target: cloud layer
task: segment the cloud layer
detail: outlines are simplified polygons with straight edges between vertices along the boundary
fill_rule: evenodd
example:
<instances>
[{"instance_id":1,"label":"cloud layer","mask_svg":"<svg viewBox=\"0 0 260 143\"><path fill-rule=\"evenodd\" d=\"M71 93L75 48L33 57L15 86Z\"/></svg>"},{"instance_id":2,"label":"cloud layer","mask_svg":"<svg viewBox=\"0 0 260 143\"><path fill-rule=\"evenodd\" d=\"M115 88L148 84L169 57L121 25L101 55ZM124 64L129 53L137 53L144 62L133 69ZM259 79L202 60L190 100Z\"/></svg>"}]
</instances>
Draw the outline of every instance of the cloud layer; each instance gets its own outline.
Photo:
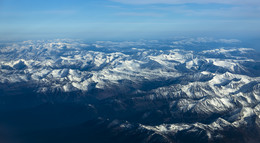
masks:
<instances>
[{"instance_id":1,"label":"cloud layer","mask_svg":"<svg viewBox=\"0 0 260 143\"><path fill-rule=\"evenodd\" d=\"M230 4L234 5L249 4L254 4L260 5L260 1L258 0L216 0L184 0L186 1L182 0L130 0L132 1L126 0L113 0L111 1L118 2L128 4L186 4L190 3L197 4L211 4L209 3L218 4Z\"/></svg>"}]
</instances>

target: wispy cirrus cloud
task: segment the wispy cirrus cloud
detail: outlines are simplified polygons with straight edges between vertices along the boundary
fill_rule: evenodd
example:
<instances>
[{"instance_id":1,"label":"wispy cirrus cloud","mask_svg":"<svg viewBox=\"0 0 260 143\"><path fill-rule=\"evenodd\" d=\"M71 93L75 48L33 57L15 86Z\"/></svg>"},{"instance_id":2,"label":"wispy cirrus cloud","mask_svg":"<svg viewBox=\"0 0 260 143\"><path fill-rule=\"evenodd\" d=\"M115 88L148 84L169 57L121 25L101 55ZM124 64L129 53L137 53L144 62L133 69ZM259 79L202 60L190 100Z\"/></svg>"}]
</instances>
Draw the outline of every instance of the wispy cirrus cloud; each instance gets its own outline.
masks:
<instances>
[{"instance_id":1,"label":"wispy cirrus cloud","mask_svg":"<svg viewBox=\"0 0 260 143\"><path fill-rule=\"evenodd\" d=\"M51 14L64 15L71 14L75 14L78 12L75 10L47 10L45 11L38 11L39 14Z\"/></svg>"},{"instance_id":2,"label":"wispy cirrus cloud","mask_svg":"<svg viewBox=\"0 0 260 143\"><path fill-rule=\"evenodd\" d=\"M187 6L172 6L168 7L152 7L155 9L167 12L168 13L182 14L188 16L197 16L201 17L206 16L216 17L229 18L233 17L234 18L260 18L260 14L259 16L260 11L260 7L253 7L243 6L245 7L237 6L229 7L211 8L197 9L193 9Z\"/></svg>"},{"instance_id":3,"label":"wispy cirrus cloud","mask_svg":"<svg viewBox=\"0 0 260 143\"><path fill-rule=\"evenodd\" d=\"M218 4L230 4L234 5L247 4L260 5L260 1L258 0L110 0L112 1L127 4L187 4L191 3L196 4L211 4L209 3Z\"/></svg>"},{"instance_id":4,"label":"wispy cirrus cloud","mask_svg":"<svg viewBox=\"0 0 260 143\"><path fill-rule=\"evenodd\" d=\"M124 0L111 0L111 1L120 3L122 4L133 5L133 7L140 7L140 5L145 5L146 10L154 10L158 13L165 15L173 15L180 14L188 16L210 17L235 18L260 18L260 1L258 0L213 0L159 0L130 0L132 1Z\"/></svg>"},{"instance_id":5,"label":"wispy cirrus cloud","mask_svg":"<svg viewBox=\"0 0 260 143\"><path fill-rule=\"evenodd\" d=\"M0 17L1 15L10 16L24 16L39 15L72 15L77 13L77 11L75 10L41 10L43 11L39 10L41 11L34 11L26 12L28 11L18 12L9 11L5 12L0 12Z\"/></svg>"},{"instance_id":6,"label":"wispy cirrus cloud","mask_svg":"<svg viewBox=\"0 0 260 143\"><path fill-rule=\"evenodd\" d=\"M116 13L116 15L121 16L132 16L147 17L161 17L165 15L158 13L144 12L119 12L121 13Z\"/></svg>"}]
</instances>

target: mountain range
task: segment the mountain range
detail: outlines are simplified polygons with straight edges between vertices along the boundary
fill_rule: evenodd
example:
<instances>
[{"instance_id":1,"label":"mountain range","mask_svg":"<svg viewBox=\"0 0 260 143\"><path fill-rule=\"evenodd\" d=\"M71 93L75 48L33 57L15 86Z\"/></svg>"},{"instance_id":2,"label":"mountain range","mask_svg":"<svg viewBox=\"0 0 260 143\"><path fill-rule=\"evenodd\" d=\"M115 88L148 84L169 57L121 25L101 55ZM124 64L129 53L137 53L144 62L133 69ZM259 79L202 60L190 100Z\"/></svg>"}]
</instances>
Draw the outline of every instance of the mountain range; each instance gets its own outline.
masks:
<instances>
[{"instance_id":1,"label":"mountain range","mask_svg":"<svg viewBox=\"0 0 260 143\"><path fill-rule=\"evenodd\" d=\"M260 142L260 56L256 49L241 47L241 41L234 39L217 39L205 38L179 38L167 40L155 40L123 41L103 41L89 42L78 40L65 39L47 40L39 40L0 44L0 124L4 131L0 131L0 139L9 142L50 142L126 142L165 142L169 143L198 142ZM10 130L11 134L6 135L6 130Z\"/></svg>"}]
</instances>

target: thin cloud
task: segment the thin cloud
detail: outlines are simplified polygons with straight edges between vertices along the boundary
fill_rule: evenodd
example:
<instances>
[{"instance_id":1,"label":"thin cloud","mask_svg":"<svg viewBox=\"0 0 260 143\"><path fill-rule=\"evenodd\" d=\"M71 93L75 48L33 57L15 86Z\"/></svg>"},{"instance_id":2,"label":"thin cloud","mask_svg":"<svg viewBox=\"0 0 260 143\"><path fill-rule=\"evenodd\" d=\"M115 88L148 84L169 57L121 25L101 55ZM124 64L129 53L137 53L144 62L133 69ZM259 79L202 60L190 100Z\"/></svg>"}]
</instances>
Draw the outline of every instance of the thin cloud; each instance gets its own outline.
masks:
<instances>
[{"instance_id":1,"label":"thin cloud","mask_svg":"<svg viewBox=\"0 0 260 143\"><path fill-rule=\"evenodd\" d=\"M151 17L161 17L165 15L159 13L155 13L141 12L119 12L121 13L117 13L116 15L121 16L137 16L148 17L146 16Z\"/></svg>"},{"instance_id":2,"label":"thin cloud","mask_svg":"<svg viewBox=\"0 0 260 143\"><path fill-rule=\"evenodd\" d=\"M104 7L116 9L122 9L122 7L121 6L113 5L105 5Z\"/></svg>"},{"instance_id":3,"label":"thin cloud","mask_svg":"<svg viewBox=\"0 0 260 143\"><path fill-rule=\"evenodd\" d=\"M159 9L170 12L175 13L183 14L187 16L208 16L228 18L232 17L235 18L260 18L259 12L260 14L260 10L259 8L249 7L233 7L227 8L209 9L192 9L188 7L182 6L174 6L176 7L158 8Z\"/></svg>"},{"instance_id":4,"label":"thin cloud","mask_svg":"<svg viewBox=\"0 0 260 143\"><path fill-rule=\"evenodd\" d=\"M256 5L260 5L260 1L258 0L110 0L112 1L127 4L187 4L191 3L196 4L208 4L212 3L217 4L224 4L239 5L243 4Z\"/></svg>"},{"instance_id":5,"label":"thin cloud","mask_svg":"<svg viewBox=\"0 0 260 143\"><path fill-rule=\"evenodd\" d=\"M78 13L74 10L50 10L46 11L41 11L37 13L44 14L53 14L62 15L73 14Z\"/></svg>"},{"instance_id":6,"label":"thin cloud","mask_svg":"<svg viewBox=\"0 0 260 143\"><path fill-rule=\"evenodd\" d=\"M23 16L38 15L72 15L77 13L77 11L73 10L46 10L42 11L38 11L22 12L2 12L1 11L0 16L6 15L4 16Z\"/></svg>"},{"instance_id":7,"label":"thin cloud","mask_svg":"<svg viewBox=\"0 0 260 143\"><path fill-rule=\"evenodd\" d=\"M155 13L159 13L161 15L155 14L151 14L139 13L141 14L135 13L122 13L117 15L124 15L129 16L133 15L140 16L159 16L165 15L163 16L181 14L187 16L212 17L211 18L215 17L216 18L260 18L260 14L259 16L260 10L260 1L252 0L245 1L237 0L230 0L226 1L222 0L218 1L206 0L196 0L198 1L191 0L187 0L183 1L179 0L133 0L129 1L123 0L112 0L120 3L129 4L133 4L137 5L144 4L159 4L157 5L150 5L143 8L143 10L148 10L150 11L154 9ZM217 7L209 8L205 7L199 8L195 8L190 5L185 5L188 3L206 4L210 4L214 5L214 3L223 4L230 4L228 5L218 5ZM160 4L166 4L164 5L158 5ZM174 5L177 4L179 5Z\"/></svg>"}]
</instances>

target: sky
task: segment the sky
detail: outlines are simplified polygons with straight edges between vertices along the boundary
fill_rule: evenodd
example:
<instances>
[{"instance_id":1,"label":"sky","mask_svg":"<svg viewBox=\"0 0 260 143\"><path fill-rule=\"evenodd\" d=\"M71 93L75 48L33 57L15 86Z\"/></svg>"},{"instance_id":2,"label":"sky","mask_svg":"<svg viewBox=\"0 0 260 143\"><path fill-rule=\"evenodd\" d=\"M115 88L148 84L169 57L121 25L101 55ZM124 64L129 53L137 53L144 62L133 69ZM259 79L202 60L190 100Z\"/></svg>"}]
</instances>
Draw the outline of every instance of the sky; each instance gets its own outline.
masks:
<instances>
[{"instance_id":1,"label":"sky","mask_svg":"<svg viewBox=\"0 0 260 143\"><path fill-rule=\"evenodd\" d=\"M235 35L257 35L260 31L260 0L0 0L0 39L18 39L61 38L79 38L108 39L141 37L155 37L175 35L176 36L184 34L188 35L196 34Z\"/></svg>"}]
</instances>

